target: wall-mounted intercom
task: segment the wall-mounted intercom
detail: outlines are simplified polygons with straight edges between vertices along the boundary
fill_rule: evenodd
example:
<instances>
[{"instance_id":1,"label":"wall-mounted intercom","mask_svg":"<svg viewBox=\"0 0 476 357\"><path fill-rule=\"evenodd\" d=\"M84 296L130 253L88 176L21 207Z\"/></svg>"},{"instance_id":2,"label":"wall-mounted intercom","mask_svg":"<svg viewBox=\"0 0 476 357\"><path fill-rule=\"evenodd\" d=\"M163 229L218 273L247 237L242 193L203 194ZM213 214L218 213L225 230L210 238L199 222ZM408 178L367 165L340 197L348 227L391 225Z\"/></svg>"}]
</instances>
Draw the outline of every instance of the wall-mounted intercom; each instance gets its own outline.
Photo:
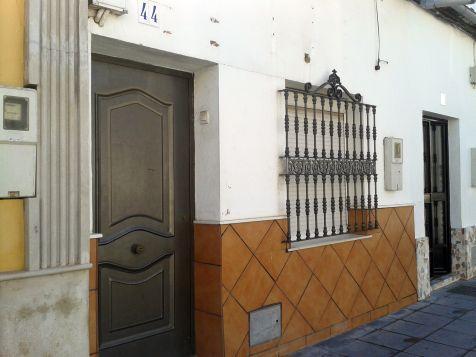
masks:
<instances>
[{"instance_id":1,"label":"wall-mounted intercom","mask_svg":"<svg viewBox=\"0 0 476 357\"><path fill-rule=\"evenodd\" d=\"M37 112L36 91L32 89L18 88L0 87L0 194L0 198L32 197L36 195L36 157L37 135Z\"/></svg>"},{"instance_id":2,"label":"wall-mounted intercom","mask_svg":"<svg viewBox=\"0 0 476 357\"><path fill-rule=\"evenodd\" d=\"M386 190L393 191L402 190L402 177L403 155L403 139L399 138L387 137L384 140L384 185Z\"/></svg>"}]
</instances>

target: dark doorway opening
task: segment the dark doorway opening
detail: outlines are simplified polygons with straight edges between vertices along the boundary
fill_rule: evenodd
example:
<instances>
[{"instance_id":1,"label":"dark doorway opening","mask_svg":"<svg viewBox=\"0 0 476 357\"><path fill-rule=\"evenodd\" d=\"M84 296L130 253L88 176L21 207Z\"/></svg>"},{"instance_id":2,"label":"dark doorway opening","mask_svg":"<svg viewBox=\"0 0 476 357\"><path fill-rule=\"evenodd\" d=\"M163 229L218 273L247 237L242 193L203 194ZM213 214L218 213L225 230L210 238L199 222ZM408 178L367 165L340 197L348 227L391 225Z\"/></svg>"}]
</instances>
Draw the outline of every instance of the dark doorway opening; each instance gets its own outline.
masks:
<instances>
[{"instance_id":1,"label":"dark doorway opening","mask_svg":"<svg viewBox=\"0 0 476 357\"><path fill-rule=\"evenodd\" d=\"M430 253L430 273L431 277L437 277L451 272L451 253L449 212L450 208L449 195L448 147L448 125L447 121L424 116L423 121L424 159L424 185L425 231L426 235L429 239Z\"/></svg>"},{"instance_id":2,"label":"dark doorway opening","mask_svg":"<svg viewBox=\"0 0 476 357\"><path fill-rule=\"evenodd\" d=\"M95 197L95 229L103 234L98 247L99 317L99 347L101 356L187 356L193 353L192 278L191 269L191 249L193 233L192 136L192 75L95 55L92 62L92 113L94 121Z\"/></svg>"}]
</instances>

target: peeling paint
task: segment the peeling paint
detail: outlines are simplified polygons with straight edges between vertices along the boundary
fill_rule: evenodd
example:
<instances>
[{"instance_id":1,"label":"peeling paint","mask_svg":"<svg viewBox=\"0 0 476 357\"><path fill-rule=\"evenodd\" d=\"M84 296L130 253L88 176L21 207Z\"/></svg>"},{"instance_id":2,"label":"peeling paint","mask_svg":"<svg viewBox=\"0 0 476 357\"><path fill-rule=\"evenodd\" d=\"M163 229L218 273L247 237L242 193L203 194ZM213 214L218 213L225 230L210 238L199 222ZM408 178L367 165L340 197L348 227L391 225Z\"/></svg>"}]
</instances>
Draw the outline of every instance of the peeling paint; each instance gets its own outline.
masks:
<instances>
[{"instance_id":1,"label":"peeling paint","mask_svg":"<svg viewBox=\"0 0 476 357\"><path fill-rule=\"evenodd\" d=\"M214 46L215 47L219 47L220 46L216 41L212 40L210 40L210 45Z\"/></svg>"},{"instance_id":2,"label":"peeling paint","mask_svg":"<svg viewBox=\"0 0 476 357\"><path fill-rule=\"evenodd\" d=\"M214 17L210 17L210 21L213 23L219 23L220 21Z\"/></svg>"}]
</instances>

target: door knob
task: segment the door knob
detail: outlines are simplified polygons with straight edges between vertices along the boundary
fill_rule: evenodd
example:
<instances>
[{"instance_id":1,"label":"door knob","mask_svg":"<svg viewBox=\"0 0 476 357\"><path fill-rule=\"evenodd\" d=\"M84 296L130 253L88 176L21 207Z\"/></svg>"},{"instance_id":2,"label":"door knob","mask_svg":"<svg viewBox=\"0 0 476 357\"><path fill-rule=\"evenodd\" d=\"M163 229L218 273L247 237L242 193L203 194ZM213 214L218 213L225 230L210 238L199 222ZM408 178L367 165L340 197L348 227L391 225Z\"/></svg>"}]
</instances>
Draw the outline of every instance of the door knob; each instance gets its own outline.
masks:
<instances>
[{"instance_id":1,"label":"door knob","mask_svg":"<svg viewBox=\"0 0 476 357\"><path fill-rule=\"evenodd\" d=\"M139 244L133 244L131 247L131 249L132 253L138 255L143 253L145 249L145 247L143 245Z\"/></svg>"}]
</instances>

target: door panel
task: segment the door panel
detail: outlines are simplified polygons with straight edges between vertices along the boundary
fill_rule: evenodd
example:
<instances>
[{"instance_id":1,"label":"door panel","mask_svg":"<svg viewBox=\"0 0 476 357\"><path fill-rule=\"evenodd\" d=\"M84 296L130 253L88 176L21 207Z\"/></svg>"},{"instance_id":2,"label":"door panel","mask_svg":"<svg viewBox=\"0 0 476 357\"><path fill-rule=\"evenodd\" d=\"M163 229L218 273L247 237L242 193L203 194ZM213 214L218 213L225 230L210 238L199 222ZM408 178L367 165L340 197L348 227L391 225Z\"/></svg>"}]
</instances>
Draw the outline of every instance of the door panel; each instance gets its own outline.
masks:
<instances>
[{"instance_id":1,"label":"door panel","mask_svg":"<svg viewBox=\"0 0 476 357\"><path fill-rule=\"evenodd\" d=\"M192 233L190 207L190 137L189 78L142 69L135 65L125 66L116 63L92 61L92 101L96 127L96 227L103 237L100 241L98 254L99 280L99 339L101 356L182 356L191 354L191 305L190 248Z\"/></svg>"},{"instance_id":2,"label":"door panel","mask_svg":"<svg viewBox=\"0 0 476 357\"><path fill-rule=\"evenodd\" d=\"M437 120L429 118L424 118L423 127L424 149L424 155L425 219L425 228L427 237L429 237L430 253L430 271L432 276L442 275L450 272L451 262L450 239L448 180L448 158L447 135L447 122Z\"/></svg>"},{"instance_id":3,"label":"door panel","mask_svg":"<svg viewBox=\"0 0 476 357\"><path fill-rule=\"evenodd\" d=\"M100 305L109 307L108 313L102 315L100 330L104 331L101 337L101 343L103 348L161 333L171 330L174 326L173 292L174 278L173 273L174 255L166 255L146 269L139 271L120 269L113 266L103 266L101 273L101 287Z\"/></svg>"}]
</instances>

